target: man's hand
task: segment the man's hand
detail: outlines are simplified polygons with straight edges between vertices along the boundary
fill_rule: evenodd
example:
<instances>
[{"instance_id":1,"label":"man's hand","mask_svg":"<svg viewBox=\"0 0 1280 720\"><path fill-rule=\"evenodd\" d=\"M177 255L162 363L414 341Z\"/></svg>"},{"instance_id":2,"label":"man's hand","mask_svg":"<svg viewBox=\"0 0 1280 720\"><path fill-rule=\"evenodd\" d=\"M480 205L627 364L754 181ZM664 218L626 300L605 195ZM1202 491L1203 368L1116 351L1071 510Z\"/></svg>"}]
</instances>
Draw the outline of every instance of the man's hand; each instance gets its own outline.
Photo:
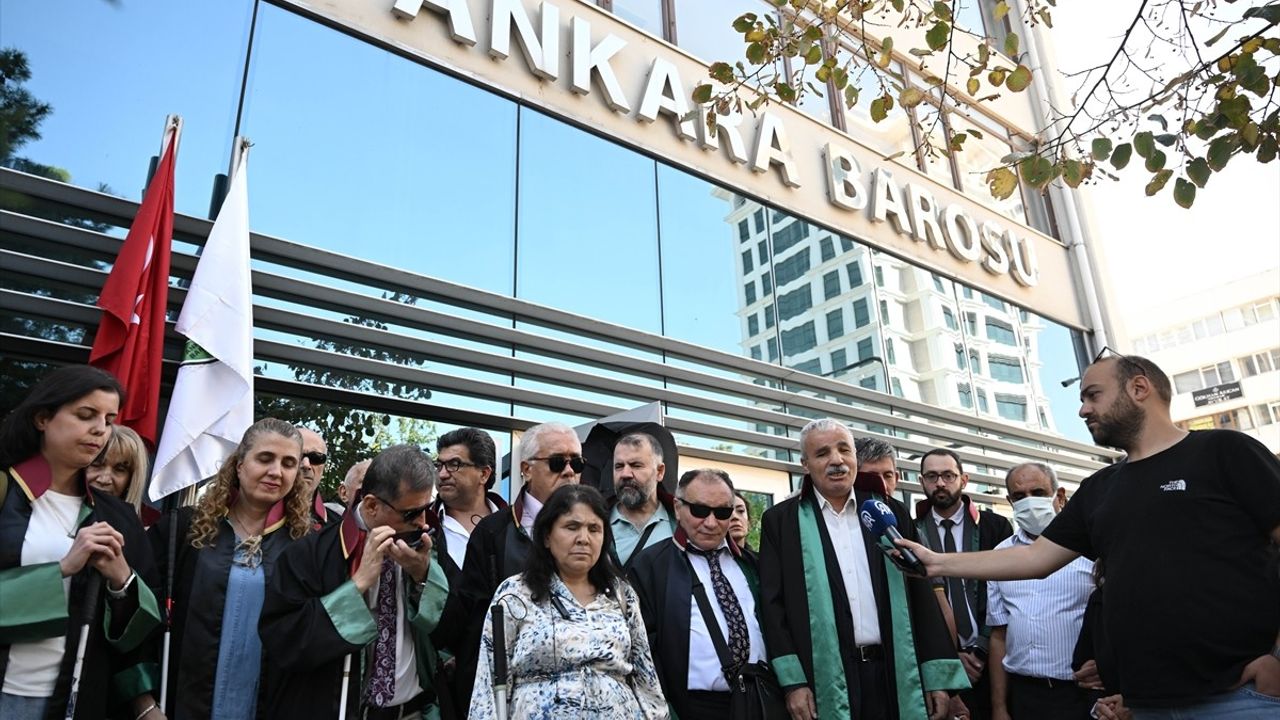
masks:
<instances>
[{"instance_id":1,"label":"man's hand","mask_svg":"<svg viewBox=\"0 0 1280 720\"><path fill-rule=\"evenodd\" d=\"M1254 682L1256 692L1275 698L1280 698L1280 660L1269 654L1256 659L1245 666L1240 680L1234 687L1238 688L1250 682Z\"/></svg>"},{"instance_id":2,"label":"man's hand","mask_svg":"<svg viewBox=\"0 0 1280 720\"><path fill-rule=\"evenodd\" d=\"M787 692L786 698L787 710L792 720L814 720L818 717L815 699L811 689L806 686L796 688Z\"/></svg>"},{"instance_id":3,"label":"man's hand","mask_svg":"<svg viewBox=\"0 0 1280 720\"><path fill-rule=\"evenodd\" d=\"M1083 664L1080 669L1074 673L1074 678L1078 686L1085 689L1098 690L1104 689L1096 663L1095 659L1090 659Z\"/></svg>"},{"instance_id":4,"label":"man's hand","mask_svg":"<svg viewBox=\"0 0 1280 720\"><path fill-rule=\"evenodd\" d=\"M949 694L945 691L929 691L925 693L929 715L929 720L947 720L951 705Z\"/></svg>"},{"instance_id":5,"label":"man's hand","mask_svg":"<svg viewBox=\"0 0 1280 720\"><path fill-rule=\"evenodd\" d=\"M1132 720L1132 714L1130 710L1124 706L1122 696L1118 694L1101 698L1095 703L1094 711L1099 720Z\"/></svg>"},{"instance_id":6,"label":"man's hand","mask_svg":"<svg viewBox=\"0 0 1280 720\"><path fill-rule=\"evenodd\" d=\"M931 577L937 577L941 575L941 570L942 554L933 552L921 544L903 538L894 541L897 546L903 548L908 549L914 553L926 570L926 576Z\"/></svg>"},{"instance_id":7,"label":"man's hand","mask_svg":"<svg viewBox=\"0 0 1280 720\"><path fill-rule=\"evenodd\" d=\"M352 575L352 579L359 591L364 594L378 582L384 553L388 546L392 544L395 531L389 526L380 526L368 531L359 567Z\"/></svg>"},{"instance_id":8,"label":"man's hand","mask_svg":"<svg viewBox=\"0 0 1280 720\"><path fill-rule=\"evenodd\" d=\"M976 653L965 651L959 651L958 656L964 667L966 673L971 684L976 683L981 676L986 664Z\"/></svg>"},{"instance_id":9,"label":"man's hand","mask_svg":"<svg viewBox=\"0 0 1280 720\"><path fill-rule=\"evenodd\" d=\"M962 720L969 720L971 713L959 695L950 696L950 704L947 716L949 718L959 718Z\"/></svg>"},{"instance_id":10,"label":"man's hand","mask_svg":"<svg viewBox=\"0 0 1280 720\"><path fill-rule=\"evenodd\" d=\"M432 538L424 531L422 535L422 543L416 550L408 545L404 540L394 540L387 548L387 554L406 572L418 583L424 582L429 568L430 554L433 544Z\"/></svg>"},{"instance_id":11,"label":"man's hand","mask_svg":"<svg viewBox=\"0 0 1280 720\"><path fill-rule=\"evenodd\" d=\"M124 537L106 522L98 522L80 529L76 534L72 546L60 562L61 573L64 578L78 573L89 563L110 580L116 580L116 588L128 578L129 572L127 564L123 558ZM123 563L123 575L118 574Z\"/></svg>"}]
</instances>

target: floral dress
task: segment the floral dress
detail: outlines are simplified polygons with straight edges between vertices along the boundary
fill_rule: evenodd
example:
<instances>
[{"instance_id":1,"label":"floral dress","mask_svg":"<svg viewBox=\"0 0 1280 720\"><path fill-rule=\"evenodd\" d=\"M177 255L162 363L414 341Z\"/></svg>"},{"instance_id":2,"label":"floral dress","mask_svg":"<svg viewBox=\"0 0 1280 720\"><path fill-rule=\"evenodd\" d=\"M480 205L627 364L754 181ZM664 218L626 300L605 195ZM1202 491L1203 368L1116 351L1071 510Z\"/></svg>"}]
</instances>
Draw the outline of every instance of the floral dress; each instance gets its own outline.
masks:
<instances>
[{"instance_id":1,"label":"floral dress","mask_svg":"<svg viewBox=\"0 0 1280 720\"><path fill-rule=\"evenodd\" d=\"M495 592L495 603L502 603L508 668L508 718L526 720L648 720L668 718L669 714L652 659L637 597L627 582L619 582L612 594L600 594L584 607L557 575L551 579L551 597L535 604L521 575L505 580ZM496 717L492 672L493 650L492 614L488 612L481 641L480 656L470 707L470 720L483 720Z\"/></svg>"}]
</instances>

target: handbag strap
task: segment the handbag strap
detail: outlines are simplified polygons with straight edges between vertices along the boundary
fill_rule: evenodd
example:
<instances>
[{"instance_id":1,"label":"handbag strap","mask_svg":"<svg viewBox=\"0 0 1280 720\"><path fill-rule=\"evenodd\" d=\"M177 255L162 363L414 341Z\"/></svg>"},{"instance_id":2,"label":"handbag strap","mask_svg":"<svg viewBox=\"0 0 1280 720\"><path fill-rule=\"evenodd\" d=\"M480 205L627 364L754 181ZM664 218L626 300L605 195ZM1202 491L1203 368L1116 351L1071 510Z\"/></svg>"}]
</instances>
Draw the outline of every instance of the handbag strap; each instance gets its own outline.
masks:
<instances>
[{"instance_id":1,"label":"handbag strap","mask_svg":"<svg viewBox=\"0 0 1280 720\"><path fill-rule=\"evenodd\" d=\"M640 552L645 548L645 544L659 524L665 521L660 519L656 522L650 523L643 531L635 547L625 563L622 564L622 574L626 576L631 566Z\"/></svg>"},{"instance_id":2,"label":"handbag strap","mask_svg":"<svg viewBox=\"0 0 1280 720\"><path fill-rule=\"evenodd\" d=\"M686 554L685 560L691 574L693 595L698 605L709 635L721 665L721 671L732 691L734 677L728 671L730 657L728 647L705 592L704 586Z\"/></svg>"}]
</instances>

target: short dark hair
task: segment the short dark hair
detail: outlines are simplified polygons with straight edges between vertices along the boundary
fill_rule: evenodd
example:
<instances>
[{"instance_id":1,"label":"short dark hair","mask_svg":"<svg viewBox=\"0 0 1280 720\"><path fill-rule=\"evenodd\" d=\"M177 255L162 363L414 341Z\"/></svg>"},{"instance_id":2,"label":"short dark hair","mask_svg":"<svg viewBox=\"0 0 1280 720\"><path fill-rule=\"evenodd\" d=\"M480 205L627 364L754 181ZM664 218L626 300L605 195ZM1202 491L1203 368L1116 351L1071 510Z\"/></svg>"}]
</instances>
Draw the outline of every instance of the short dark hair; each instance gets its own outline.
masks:
<instances>
[{"instance_id":1,"label":"short dark hair","mask_svg":"<svg viewBox=\"0 0 1280 720\"><path fill-rule=\"evenodd\" d=\"M39 453L42 434L35 426L38 415L56 413L62 406L100 390L118 395L122 407L126 397L125 390L114 376L104 370L86 365L71 365L56 369L43 377L31 390L25 399L6 415L0 426L0 468L7 468Z\"/></svg>"},{"instance_id":2,"label":"short dark hair","mask_svg":"<svg viewBox=\"0 0 1280 720\"><path fill-rule=\"evenodd\" d=\"M945 456L949 457L955 462L958 473L963 474L964 472L962 461L956 452L948 448L936 448L927 452L921 457L920 462L921 473L925 472L923 469L925 460L932 456Z\"/></svg>"},{"instance_id":3,"label":"short dark hair","mask_svg":"<svg viewBox=\"0 0 1280 720\"><path fill-rule=\"evenodd\" d=\"M487 467L496 471L496 446L492 437L485 431L472 427L463 427L448 432L437 439L436 448L437 454L447 447L461 445L467 448L471 462L480 467ZM486 485L486 489L492 489L496 481L497 471L491 473Z\"/></svg>"},{"instance_id":4,"label":"short dark hair","mask_svg":"<svg viewBox=\"0 0 1280 720\"><path fill-rule=\"evenodd\" d=\"M705 475L710 476L724 483L733 494L738 494L730 477L726 471L716 468L699 468L687 471L680 476L677 485L677 496L682 497L687 486L700 477Z\"/></svg>"},{"instance_id":5,"label":"short dark hair","mask_svg":"<svg viewBox=\"0 0 1280 720\"><path fill-rule=\"evenodd\" d=\"M744 502L748 519L750 519L751 515L751 503L741 491L733 490L733 495Z\"/></svg>"},{"instance_id":6,"label":"short dark hair","mask_svg":"<svg viewBox=\"0 0 1280 720\"><path fill-rule=\"evenodd\" d=\"M888 457L894 460L896 465L896 450L893 445L877 437L869 436L855 437L856 460L859 466L868 462L873 462Z\"/></svg>"},{"instance_id":7,"label":"short dark hair","mask_svg":"<svg viewBox=\"0 0 1280 720\"><path fill-rule=\"evenodd\" d=\"M438 480L431 458L418 447L410 444L401 444L387 448L374 457L367 470L362 486L363 493L370 494L391 502L397 501L404 491L417 492L432 489Z\"/></svg>"},{"instance_id":8,"label":"short dark hair","mask_svg":"<svg viewBox=\"0 0 1280 720\"><path fill-rule=\"evenodd\" d=\"M647 444L647 446L654 456L657 464L664 464L664 452L662 447L658 440L650 434L641 432L633 432L623 436L615 444L615 451L617 446L641 447Z\"/></svg>"},{"instance_id":9,"label":"short dark hair","mask_svg":"<svg viewBox=\"0 0 1280 720\"><path fill-rule=\"evenodd\" d=\"M1152 361L1142 356L1116 354L1101 358L1094 364L1109 360L1114 360L1115 369L1115 375L1122 387L1126 386L1129 381L1138 376L1145 376L1152 384L1158 395L1166 404L1171 403L1172 395L1172 386L1168 375Z\"/></svg>"},{"instance_id":10,"label":"short dark hair","mask_svg":"<svg viewBox=\"0 0 1280 720\"><path fill-rule=\"evenodd\" d=\"M588 485L571 484L562 486L553 492L537 515L532 531L532 546L523 577L526 584L530 588L533 601L539 602L549 597L552 576L558 571L555 559L547 545L547 538L556 522L578 504L584 504L601 520L604 535L600 555L595 564L588 572L588 579L598 592L611 593L621 576L611 557L610 549L613 545L613 539L606 502L598 490Z\"/></svg>"}]
</instances>

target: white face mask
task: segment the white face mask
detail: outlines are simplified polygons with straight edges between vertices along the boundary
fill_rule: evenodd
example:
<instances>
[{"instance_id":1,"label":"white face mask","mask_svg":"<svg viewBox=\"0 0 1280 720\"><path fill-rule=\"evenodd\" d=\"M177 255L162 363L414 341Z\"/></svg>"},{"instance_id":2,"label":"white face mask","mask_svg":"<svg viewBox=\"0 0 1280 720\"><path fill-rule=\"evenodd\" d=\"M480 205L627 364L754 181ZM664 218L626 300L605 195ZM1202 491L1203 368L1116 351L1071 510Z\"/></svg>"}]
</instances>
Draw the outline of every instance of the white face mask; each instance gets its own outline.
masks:
<instances>
[{"instance_id":1,"label":"white face mask","mask_svg":"<svg viewBox=\"0 0 1280 720\"><path fill-rule=\"evenodd\" d=\"M1053 497L1033 497L1023 498L1013 503L1014 518L1018 525L1028 534L1039 536L1050 523L1056 515Z\"/></svg>"}]
</instances>

